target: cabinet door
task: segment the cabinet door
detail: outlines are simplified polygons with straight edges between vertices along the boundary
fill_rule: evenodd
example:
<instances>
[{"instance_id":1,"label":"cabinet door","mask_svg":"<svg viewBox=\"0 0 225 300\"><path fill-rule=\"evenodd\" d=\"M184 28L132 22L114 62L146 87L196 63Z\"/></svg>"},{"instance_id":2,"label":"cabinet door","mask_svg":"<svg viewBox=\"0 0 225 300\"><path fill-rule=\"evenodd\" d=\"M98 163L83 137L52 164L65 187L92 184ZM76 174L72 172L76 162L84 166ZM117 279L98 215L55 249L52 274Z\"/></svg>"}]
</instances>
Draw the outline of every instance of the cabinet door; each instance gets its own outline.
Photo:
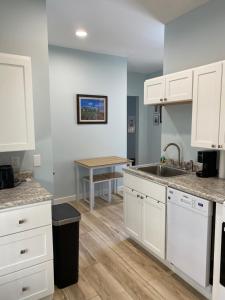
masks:
<instances>
[{"instance_id":1,"label":"cabinet door","mask_svg":"<svg viewBox=\"0 0 225 300\"><path fill-rule=\"evenodd\" d=\"M188 70L186 71L180 72L169 75L166 76L166 96L165 101L170 102L180 102L185 101L192 100L192 90L193 76L193 72L192 70Z\"/></svg>"},{"instance_id":2,"label":"cabinet door","mask_svg":"<svg viewBox=\"0 0 225 300\"><path fill-rule=\"evenodd\" d=\"M42 299L53 294L54 292L54 286L53 261L51 260L41 264L35 265L29 268L26 268L17 272L14 272L4 276L0 276L0 300L34 300Z\"/></svg>"},{"instance_id":3,"label":"cabinet door","mask_svg":"<svg viewBox=\"0 0 225 300\"><path fill-rule=\"evenodd\" d=\"M154 253L163 259L165 258L165 204L164 204L149 197L145 197L143 200L143 212L142 235L142 241L146 248L147 248Z\"/></svg>"},{"instance_id":4,"label":"cabinet door","mask_svg":"<svg viewBox=\"0 0 225 300\"><path fill-rule=\"evenodd\" d=\"M225 62L223 62L223 68L222 85L221 101L220 114L220 122L219 139L219 148L225 150Z\"/></svg>"},{"instance_id":5,"label":"cabinet door","mask_svg":"<svg viewBox=\"0 0 225 300\"><path fill-rule=\"evenodd\" d=\"M144 104L158 104L162 103L165 97L165 77L161 76L163 77L159 77L152 79L146 80L144 84Z\"/></svg>"},{"instance_id":6,"label":"cabinet door","mask_svg":"<svg viewBox=\"0 0 225 300\"><path fill-rule=\"evenodd\" d=\"M33 109L32 84L31 67L31 59L28 57L0 53L0 152L13 151L30 150L34 149L34 132Z\"/></svg>"},{"instance_id":7,"label":"cabinet door","mask_svg":"<svg viewBox=\"0 0 225 300\"><path fill-rule=\"evenodd\" d=\"M207 148L218 148L219 123L220 107L221 89L222 67L222 63L216 63L201 67L194 70L194 78L193 99L192 122L192 146Z\"/></svg>"},{"instance_id":8,"label":"cabinet door","mask_svg":"<svg viewBox=\"0 0 225 300\"><path fill-rule=\"evenodd\" d=\"M142 211L142 199L140 198L140 194L126 187L124 189L124 220L126 229L129 235L133 237L137 240L141 240L141 231Z\"/></svg>"}]
</instances>

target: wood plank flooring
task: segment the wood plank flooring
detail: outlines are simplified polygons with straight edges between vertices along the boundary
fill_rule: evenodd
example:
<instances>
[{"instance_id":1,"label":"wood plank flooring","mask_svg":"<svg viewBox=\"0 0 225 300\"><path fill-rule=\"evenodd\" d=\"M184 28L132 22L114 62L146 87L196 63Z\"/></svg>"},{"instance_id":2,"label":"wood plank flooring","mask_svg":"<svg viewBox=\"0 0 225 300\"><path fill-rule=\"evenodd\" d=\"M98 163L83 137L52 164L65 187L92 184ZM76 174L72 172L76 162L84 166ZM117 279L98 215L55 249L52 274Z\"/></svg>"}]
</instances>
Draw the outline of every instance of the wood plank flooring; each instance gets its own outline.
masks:
<instances>
[{"instance_id":1,"label":"wood plank flooring","mask_svg":"<svg viewBox=\"0 0 225 300\"><path fill-rule=\"evenodd\" d=\"M96 208L91 214L86 203L82 201L70 203L82 213L82 219L80 223L80 253L79 282L76 284L62 290L56 289L54 296L54 300L113 300L203 300L204 298L167 268L129 239L124 230L123 219L123 207L122 198L113 195L113 203L109 204L98 198L96 202Z\"/></svg>"}]
</instances>

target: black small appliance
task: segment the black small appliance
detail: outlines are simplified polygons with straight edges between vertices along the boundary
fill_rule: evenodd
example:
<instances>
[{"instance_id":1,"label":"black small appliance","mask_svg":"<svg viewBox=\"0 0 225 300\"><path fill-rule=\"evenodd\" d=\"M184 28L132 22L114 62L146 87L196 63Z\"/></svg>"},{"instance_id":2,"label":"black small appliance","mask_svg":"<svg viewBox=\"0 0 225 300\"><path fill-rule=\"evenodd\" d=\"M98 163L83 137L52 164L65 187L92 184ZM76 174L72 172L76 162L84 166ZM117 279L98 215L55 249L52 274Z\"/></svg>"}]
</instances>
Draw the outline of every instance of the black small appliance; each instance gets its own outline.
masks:
<instances>
[{"instance_id":1,"label":"black small appliance","mask_svg":"<svg viewBox=\"0 0 225 300\"><path fill-rule=\"evenodd\" d=\"M195 173L199 177L213 177L217 176L217 151L199 151L198 154L198 159L197 159L199 163L202 163L202 170Z\"/></svg>"},{"instance_id":2,"label":"black small appliance","mask_svg":"<svg viewBox=\"0 0 225 300\"><path fill-rule=\"evenodd\" d=\"M0 165L0 189L13 188L15 186L14 181L14 174L13 169L11 165Z\"/></svg>"}]
</instances>

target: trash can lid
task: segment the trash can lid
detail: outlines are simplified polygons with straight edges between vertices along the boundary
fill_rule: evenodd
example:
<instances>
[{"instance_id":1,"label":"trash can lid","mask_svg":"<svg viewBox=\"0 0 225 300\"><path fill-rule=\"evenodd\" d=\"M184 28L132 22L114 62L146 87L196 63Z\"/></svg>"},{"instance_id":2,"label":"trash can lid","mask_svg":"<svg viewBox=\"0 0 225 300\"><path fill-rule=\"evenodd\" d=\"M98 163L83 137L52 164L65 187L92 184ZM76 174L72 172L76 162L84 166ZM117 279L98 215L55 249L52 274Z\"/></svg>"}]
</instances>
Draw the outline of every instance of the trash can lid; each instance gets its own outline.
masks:
<instances>
[{"instance_id":1,"label":"trash can lid","mask_svg":"<svg viewBox=\"0 0 225 300\"><path fill-rule=\"evenodd\" d=\"M67 203L62 203L64 204L53 205L52 208L52 222L54 226L59 226L75 222L78 222L81 218L80 212L76 210L73 206Z\"/></svg>"}]
</instances>

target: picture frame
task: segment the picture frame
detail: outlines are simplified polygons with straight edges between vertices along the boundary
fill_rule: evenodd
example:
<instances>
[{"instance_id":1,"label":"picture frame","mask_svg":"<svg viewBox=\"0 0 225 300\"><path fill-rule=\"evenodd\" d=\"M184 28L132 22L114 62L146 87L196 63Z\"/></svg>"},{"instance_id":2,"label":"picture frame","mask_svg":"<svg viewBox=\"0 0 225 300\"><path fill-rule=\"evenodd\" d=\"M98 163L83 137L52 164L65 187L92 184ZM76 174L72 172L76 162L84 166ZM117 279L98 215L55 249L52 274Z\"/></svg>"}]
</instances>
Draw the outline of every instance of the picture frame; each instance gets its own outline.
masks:
<instances>
[{"instance_id":1,"label":"picture frame","mask_svg":"<svg viewBox=\"0 0 225 300\"><path fill-rule=\"evenodd\" d=\"M135 134L136 130L136 127L135 116L128 116L128 120L127 129L129 134Z\"/></svg>"},{"instance_id":2,"label":"picture frame","mask_svg":"<svg viewBox=\"0 0 225 300\"><path fill-rule=\"evenodd\" d=\"M153 116L153 124L154 126L158 126L160 123L160 115L158 113L154 113Z\"/></svg>"},{"instance_id":3,"label":"picture frame","mask_svg":"<svg viewBox=\"0 0 225 300\"><path fill-rule=\"evenodd\" d=\"M77 102L77 123L80 124L107 124L108 122L108 98L107 96L97 95L77 94L76 100Z\"/></svg>"}]
</instances>

